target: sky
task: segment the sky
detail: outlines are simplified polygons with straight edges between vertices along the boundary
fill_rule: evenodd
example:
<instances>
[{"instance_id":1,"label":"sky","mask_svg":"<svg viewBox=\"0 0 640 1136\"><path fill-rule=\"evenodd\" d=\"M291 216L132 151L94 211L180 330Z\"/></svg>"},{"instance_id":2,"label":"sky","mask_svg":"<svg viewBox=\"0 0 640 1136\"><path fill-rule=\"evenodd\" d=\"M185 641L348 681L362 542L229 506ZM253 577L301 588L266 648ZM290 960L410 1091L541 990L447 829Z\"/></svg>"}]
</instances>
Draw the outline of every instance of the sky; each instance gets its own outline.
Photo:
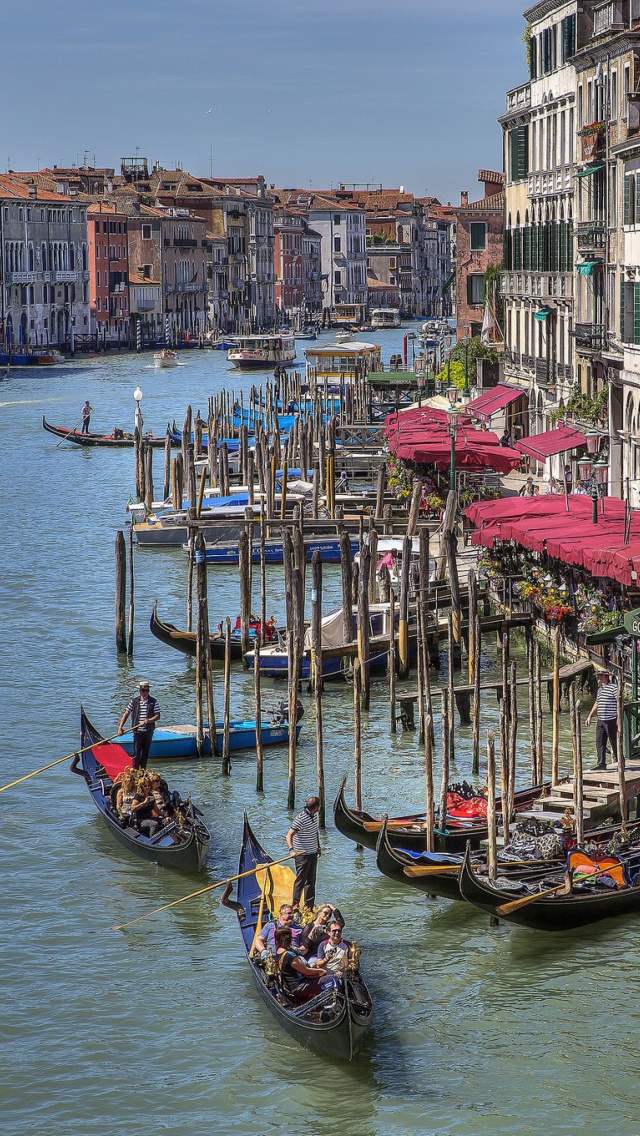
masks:
<instances>
[{"instance_id":1,"label":"sky","mask_svg":"<svg viewBox=\"0 0 640 1136\"><path fill-rule=\"evenodd\" d=\"M478 168L501 169L501 131L495 119L505 110L505 91L526 80L521 5L511 0L193 0L112 0L100 5L88 0L28 0L7 4L3 13L3 63L0 72L0 100L4 110L0 132L0 169L36 169L46 165L94 164L119 167L120 158L141 155L170 169L178 162L193 174L236 177L261 175L282 188L329 188L343 182L379 183L457 203L463 188L480 197L475 180Z\"/></svg>"}]
</instances>

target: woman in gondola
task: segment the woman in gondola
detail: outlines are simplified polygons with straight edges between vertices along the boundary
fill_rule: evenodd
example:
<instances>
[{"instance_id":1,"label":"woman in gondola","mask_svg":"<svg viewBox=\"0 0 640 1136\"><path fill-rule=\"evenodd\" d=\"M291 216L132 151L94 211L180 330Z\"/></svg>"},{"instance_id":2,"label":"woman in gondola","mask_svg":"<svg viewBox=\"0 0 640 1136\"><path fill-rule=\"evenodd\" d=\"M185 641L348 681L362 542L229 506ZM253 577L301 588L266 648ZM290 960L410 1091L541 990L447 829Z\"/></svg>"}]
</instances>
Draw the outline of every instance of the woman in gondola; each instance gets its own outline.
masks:
<instances>
[{"instance_id":1,"label":"woman in gondola","mask_svg":"<svg viewBox=\"0 0 640 1136\"><path fill-rule=\"evenodd\" d=\"M281 927L275 931L276 963L277 967L285 993L298 1001L305 1001L313 997L321 991L320 979L326 977L327 971L324 965L315 964L311 966L306 963L291 949L292 941L292 934L289 928Z\"/></svg>"},{"instance_id":2,"label":"woman in gondola","mask_svg":"<svg viewBox=\"0 0 640 1136\"><path fill-rule=\"evenodd\" d=\"M132 822L132 807L136 794L136 790L135 779L131 769L125 769L118 785L115 801L116 810L120 818L130 823Z\"/></svg>"}]
</instances>

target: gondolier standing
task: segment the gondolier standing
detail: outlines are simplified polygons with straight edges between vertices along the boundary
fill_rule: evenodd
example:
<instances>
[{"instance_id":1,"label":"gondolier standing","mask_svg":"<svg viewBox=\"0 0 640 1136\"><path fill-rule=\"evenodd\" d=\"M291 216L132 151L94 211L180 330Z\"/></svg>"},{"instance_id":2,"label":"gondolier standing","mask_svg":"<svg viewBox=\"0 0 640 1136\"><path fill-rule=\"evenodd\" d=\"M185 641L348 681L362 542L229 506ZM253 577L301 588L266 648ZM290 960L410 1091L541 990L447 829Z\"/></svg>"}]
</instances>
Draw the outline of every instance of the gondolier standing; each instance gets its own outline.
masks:
<instances>
[{"instance_id":1,"label":"gondolier standing","mask_svg":"<svg viewBox=\"0 0 640 1136\"><path fill-rule=\"evenodd\" d=\"M617 699L618 695L617 685L610 680L609 672L603 671L598 674L598 688L595 702L586 720L588 726L593 716L597 713L596 741L597 759L596 770L604 770L606 766L606 755L607 741L611 744L613 755L617 760L618 752Z\"/></svg>"},{"instance_id":2,"label":"gondolier standing","mask_svg":"<svg viewBox=\"0 0 640 1136\"><path fill-rule=\"evenodd\" d=\"M294 907L299 906L304 891L304 906L313 907L315 902L315 893L317 861L321 853L319 838L319 830L318 815L320 802L317 796L307 798L305 808L296 815L286 835L287 846L295 853L296 873L292 901Z\"/></svg>"},{"instance_id":3,"label":"gondolier standing","mask_svg":"<svg viewBox=\"0 0 640 1136\"><path fill-rule=\"evenodd\" d=\"M133 768L146 770L155 724L160 719L160 708L156 699L149 694L149 682L142 680L139 685L139 694L132 698L121 718L119 725L119 734L124 733L124 726L130 714L133 730Z\"/></svg>"},{"instance_id":4,"label":"gondolier standing","mask_svg":"<svg viewBox=\"0 0 640 1136\"><path fill-rule=\"evenodd\" d=\"M81 433L85 434L89 434L91 412L95 409L90 405L89 400L86 400L81 412L82 420L82 426Z\"/></svg>"}]
</instances>

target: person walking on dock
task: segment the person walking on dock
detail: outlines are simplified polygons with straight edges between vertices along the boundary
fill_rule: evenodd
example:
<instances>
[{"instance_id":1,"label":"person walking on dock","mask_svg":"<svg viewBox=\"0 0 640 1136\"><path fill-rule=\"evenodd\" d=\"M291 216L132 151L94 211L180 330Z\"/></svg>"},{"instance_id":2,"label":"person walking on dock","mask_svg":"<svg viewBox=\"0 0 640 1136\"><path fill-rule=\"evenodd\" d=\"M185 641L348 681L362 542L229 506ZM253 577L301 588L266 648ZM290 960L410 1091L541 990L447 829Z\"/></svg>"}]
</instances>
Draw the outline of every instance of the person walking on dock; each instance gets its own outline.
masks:
<instances>
[{"instance_id":1,"label":"person walking on dock","mask_svg":"<svg viewBox=\"0 0 640 1136\"><path fill-rule=\"evenodd\" d=\"M158 701L149 694L150 686L148 681L144 680L139 683L139 694L132 698L121 718L119 725L119 734L123 733L126 720L131 714L131 722L133 730L133 768L146 770L155 724L160 719L160 709Z\"/></svg>"},{"instance_id":2,"label":"person walking on dock","mask_svg":"<svg viewBox=\"0 0 640 1136\"><path fill-rule=\"evenodd\" d=\"M588 726L593 716L597 714L596 740L597 760L596 770L604 770L606 766L606 755L607 741L611 744L613 755L617 760L618 750L617 699L618 695L617 685L612 681L609 672L603 671L598 674L598 688L595 702L586 720Z\"/></svg>"},{"instance_id":3,"label":"person walking on dock","mask_svg":"<svg viewBox=\"0 0 640 1136\"><path fill-rule=\"evenodd\" d=\"M321 854L319 839L319 823L318 816L321 800L316 796L312 796L307 799L305 807L295 817L286 835L288 848L294 852L296 865L296 874L292 900L294 908L299 905L304 892L304 905L313 908L315 901L315 892L317 865L318 858Z\"/></svg>"},{"instance_id":4,"label":"person walking on dock","mask_svg":"<svg viewBox=\"0 0 640 1136\"><path fill-rule=\"evenodd\" d=\"M89 434L90 420L91 414L94 409L90 404L89 400L86 400L82 408L81 414L82 420L82 425L81 434Z\"/></svg>"}]
</instances>

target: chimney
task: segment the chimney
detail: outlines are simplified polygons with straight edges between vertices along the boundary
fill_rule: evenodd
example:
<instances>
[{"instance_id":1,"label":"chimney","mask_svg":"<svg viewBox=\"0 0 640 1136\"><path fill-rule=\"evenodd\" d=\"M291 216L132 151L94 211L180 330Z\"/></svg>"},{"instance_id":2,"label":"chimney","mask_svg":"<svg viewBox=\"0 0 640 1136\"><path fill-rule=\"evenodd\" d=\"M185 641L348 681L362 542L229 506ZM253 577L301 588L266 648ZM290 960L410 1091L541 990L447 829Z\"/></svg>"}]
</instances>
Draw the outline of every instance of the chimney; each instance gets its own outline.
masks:
<instances>
[{"instance_id":1,"label":"chimney","mask_svg":"<svg viewBox=\"0 0 640 1136\"><path fill-rule=\"evenodd\" d=\"M38 186L34 183L30 183L28 187L29 197L35 199L38 195Z\"/></svg>"},{"instance_id":2,"label":"chimney","mask_svg":"<svg viewBox=\"0 0 640 1136\"><path fill-rule=\"evenodd\" d=\"M460 198L460 206L468 206L469 200L469 196L468 191L461 191Z\"/></svg>"}]
</instances>

